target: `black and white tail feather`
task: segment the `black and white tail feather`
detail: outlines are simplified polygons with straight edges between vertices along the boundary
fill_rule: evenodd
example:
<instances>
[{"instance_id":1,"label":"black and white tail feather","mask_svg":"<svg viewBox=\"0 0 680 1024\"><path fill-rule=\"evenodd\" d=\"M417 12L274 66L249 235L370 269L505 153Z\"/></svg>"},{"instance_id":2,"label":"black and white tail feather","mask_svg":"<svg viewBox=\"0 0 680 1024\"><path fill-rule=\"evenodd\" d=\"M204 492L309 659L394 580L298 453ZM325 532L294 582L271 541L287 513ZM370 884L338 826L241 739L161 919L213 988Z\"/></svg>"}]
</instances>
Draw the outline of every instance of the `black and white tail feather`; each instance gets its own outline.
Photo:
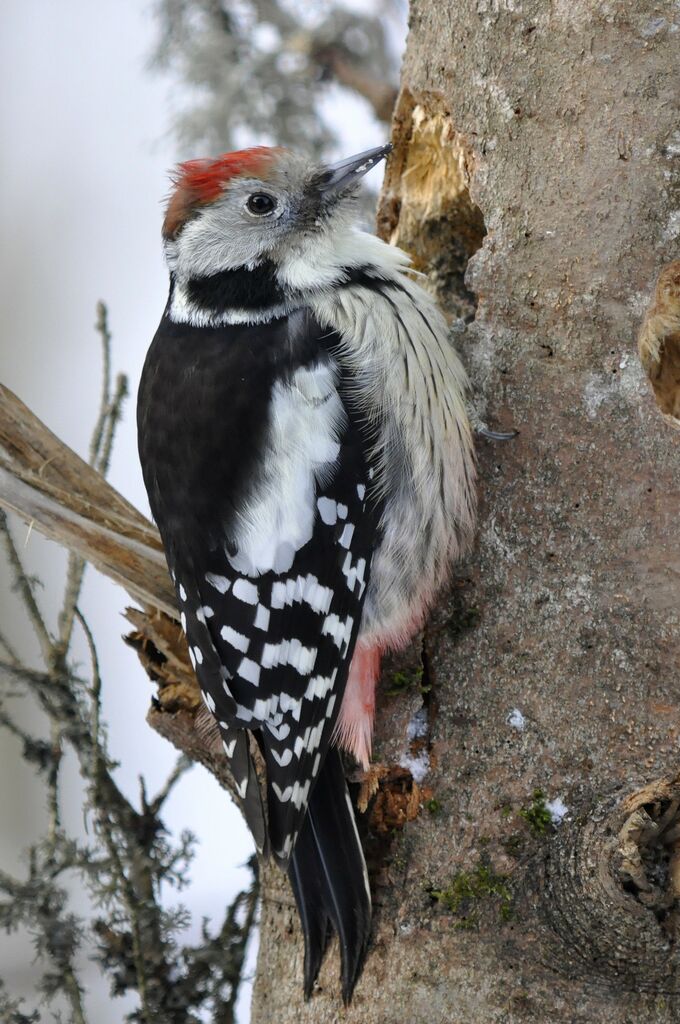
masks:
<instances>
[{"instance_id":1,"label":"black and white tail feather","mask_svg":"<svg viewBox=\"0 0 680 1024\"><path fill-rule=\"evenodd\" d=\"M366 954L371 928L371 898L366 866L339 753L335 747L329 751L309 802L308 810L292 854L288 872L298 908L305 938L304 989L306 998L310 998L331 933L337 933L341 956L343 1001L349 1003Z\"/></svg>"}]
</instances>

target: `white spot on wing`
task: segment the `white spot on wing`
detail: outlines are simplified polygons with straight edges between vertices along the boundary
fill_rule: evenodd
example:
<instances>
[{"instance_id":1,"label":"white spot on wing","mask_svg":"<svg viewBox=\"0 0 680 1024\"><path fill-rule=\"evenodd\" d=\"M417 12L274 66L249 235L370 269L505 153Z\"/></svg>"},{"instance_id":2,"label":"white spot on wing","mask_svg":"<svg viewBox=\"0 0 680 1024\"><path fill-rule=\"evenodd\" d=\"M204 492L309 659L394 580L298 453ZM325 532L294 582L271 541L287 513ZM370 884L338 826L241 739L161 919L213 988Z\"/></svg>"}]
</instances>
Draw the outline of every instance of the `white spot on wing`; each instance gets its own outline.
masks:
<instances>
[{"instance_id":1,"label":"white spot on wing","mask_svg":"<svg viewBox=\"0 0 680 1024\"><path fill-rule=\"evenodd\" d=\"M201 649L197 646L193 646L193 653L196 663L200 665L203 663L203 655Z\"/></svg>"},{"instance_id":2,"label":"white spot on wing","mask_svg":"<svg viewBox=\"0 0 680 1024\"><path fill-rule=\"evenodd\" d=\"M207 692L201 689L201 694L204 701L207 707L212 714L216 713L215 712L215 702L212 696Z\"/></svg>"},{"instance_id":3,"label":"white spot on wing","mask_svg":"<svg viewBox=\"0 0 680 1024\"><path fill-rule=\"evenodd\" d=\"M237 671L239 677L256 686L259 684L260 666L254 661L250 659L244 658L241 661Z\"/></svg>"},{"instance_id":4,"label":"white spot on wing","mask_svg":"<svg viewBox=\"0 0 680 1024\"><path fill-rule=\"evenodd\" d=\"M305 648L297 638L285 639L276 644L265 644L263 648L261 663L265 669L287 664L296 669L300 674L305 675L312 671L317 655L317 648Z\"/></svg>"},{"instance_id":5,"label":"white spot on wing","mask_svg":"<svg viewBox=\"0 0 680 1024\"><path fill-rule=\"evenodd\" d=\"M308 574L305 579L304 588L302 596L302 600L311 606L314 611L328 613L333 596L333 590L320 584L317 578L313 574Z\"/></svg>"},{"instance_id":6,"label":"white spot on wing","mask_svg":"<svg viewBox=\"0 0 680 1024\"><path fill-rule=\"evenodd\" d=\"M353 625L353 619L350 615L343 621L334 613L326 617L322 626L322 634L331 636L336 646L341 650L349 642Z\"/></svg>"},{"instance_id":7,"label":"white spot on wing","mask_svg":"<svg viewBox=\"0 0 680 1024\"><path fill-rule=\"evenodd\" d=\"M229 742L223 740L223 746L225 753L228 758L232 758L236 743L236 736Z\"/></svg>"},{"instance_id":8,"label":"white spot on wing","mask_svg":"<svg viewBox=\"0 0 680 1024\"><path fill-rule=\"evenodd\" d=\"M272 783L272 788L280 802L287 802L290 800L293 790L293 786L287 786L282 790L274 780Z\"/></svg>"},{"instance_id":9,"label":"white spot on wing","mask_svg":"<svg viewBox=\"0 0 680 1024\"><path fill-rule=\"evenodd\" d=\"M223 626L221 630L221 635L224 640L237 650L245 654L248 650L250 641L246 636L240 633L229 626Z\"/></svg>"},{"instance_id":10,"label":"white spot on wing","mask_svg":"<svg viewBox=\"0 0 680 1024\"><path fill-rule=\"evenodd\" d=\"M282 848L276 851L276 856L283 860L287 860L291 852L295 837L292 835L288 835L285 840Z\"/></svg>"},{"instance_id":11,"label":"white spot on wing","mask_svg":"<svg viewBox=\"0 0 680 1024\"><path fill-rule=\"evenodd\" d=\"M299 759L303 751L310 753L314 752L319 746L325 723L325 719L321 719L316 726L307 728L302 736L297 737L294 744L294 750L295 756Z\"/></svg>"},{"instance_id":12,"label":"white spot on wing","mask_svg":"<svg viewBox=\"0 0 680 1024\"><path fill-rule=\"evenodd\" d=\"M354 525L347 522L339 539L339 544L346 549L350 548L352 538L354 530Z\"/></svg>"},{"instance_id":13,"label":"white spot on wing","mask_svg":"<svg viewBox=\"0 0 680 1024\"><path fill-rule=\"evenodd\" d=\"M286 767L291 762L293 754L290 748L286 748L280 756L277 751L272 748L270 752L273 757L281 767Z\"/></svg>"},{"instance_id":14,"label":"white spot on wing","mask_svg":"<svg viewBox=\"0 0 680 1024\"><path fill-rule=\"evenodd\" d=\"M272 584L271 599L271 608L278 609L292 605L296 602L306 602L317 612L327 612L333 597L333 591L319 583L317 577L312 574L304 575L282 581L276 581Z\"/></svg>"},{"instance_id":15,"label":"white spot on wing","mask_svg":"<svg viewBox=\"0 0 680 1024\"><path fill-rule=\"evenodd\" d=\"M293 717L299 720L300 709L302 700L286 693L279 693L279 706L282 712L287 713L291 713Z\"/></svg>"},{"instance_id":16,"label":"white spot on wing","mask_svg":"<svg viewBox=\"0 0 680 1024\"><path fill-rule=\"evenodd\" d=\"M324 698L330 691L334 684L337 672L336 668L331 675L327 677L321 676L315 676L309 682L306 690L304 696L307 700Z\"/></svg>"},{"instance_id":17,"label":"white spot on wing","mask_svg":"<svg viewBox=\"0 0 680 1024\"><path fill-rule=\"evenodd\" d=\"M233 596L245 603L254 605L258 603L259 599L258 589L256 585L249 581L241 578L234 581L232 590Z\"/></svg>"},{"instance_id":18,"label":"white spot on wing","mask_svg":"<svg viewBox=\"0 0 680 1024\"><path fill-rule=\"evenodd\" d=\"M183 602L186 601L187 597L186 591L183 585L180 582L178 590L180 598Z\"/></svg>"},{"instance_id":19,"label":"white spot on wing","mask_svg":"<svg viewBox=\"0 0 680 1024\"><path fill-rule=\"evenodd\" d=\"M225 577L211 573L207 573L205 578L207 583L215 588L219 593L224 594L227 592L231 584L231 581Z\"/></svg>"},{"instance_id":20,"label":"white spot on wing","mask_svg":"<svg viewBox=\"0 0 680 1024\"><path fill-rule=\"evenodd\" d=\"M327 525L335 525L337 518L337 505L336 501L325 496L318 498L317 505L322 522Z\"/></svg>"},{"instance_id":21,"label":"white spot on wing","mask_svg":"<svg viewBox=\"0 0 680 1024\"><path fill-rule=\"evenodd\" d=\"M290 727L288 723L283 723L277 727L270 722L265 722L264 724L267 729L278 741L282 741L286 739L290 732Z\"/></svg>"},{"instance_id":22,"label":"white spot on wing","mask_svg":"<svg viewBox=\"0 0 680 1024\"><path fill-rule=\"evenodd\" d=\"M265 631L269 628L270 616L270 610L261 604L258 604L254 622L254 627L261 630Z\"/></svg>"},{"instance_id":23,"label":"white spot on wing","mask_svg":"<svg viewBox=\"0 0 680 1024\"><path fill-rule=\"evenodd\" d=\"M307 803L311 783L311 779L307 779L303 786L297 779L292 788L291 800L298 811L302 806Z\"/></svg>"}]
</instances>

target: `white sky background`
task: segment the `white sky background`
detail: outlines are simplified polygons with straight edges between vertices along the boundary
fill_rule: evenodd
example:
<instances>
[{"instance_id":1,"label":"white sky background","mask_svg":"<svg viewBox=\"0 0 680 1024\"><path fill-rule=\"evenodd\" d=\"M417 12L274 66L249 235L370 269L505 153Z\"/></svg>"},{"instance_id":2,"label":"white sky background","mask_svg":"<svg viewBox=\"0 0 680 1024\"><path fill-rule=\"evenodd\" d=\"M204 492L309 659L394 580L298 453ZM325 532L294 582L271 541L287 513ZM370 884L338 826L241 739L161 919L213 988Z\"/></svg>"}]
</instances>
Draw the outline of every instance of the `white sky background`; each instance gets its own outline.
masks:
<instances>
[{"instance_id":1,"label":"white sky background","mask_svg":"<svg viewBox=\"0 0 680 1024\"><path fill-rule=\"evenodd\" d=\"M1 305L0 380L16 392L57 435L85 455L100 396L100 343L93 327L97 299L107 302L113 339L113 370L129 374L131 394L118 432L109 479L134 504L149 514L136 452L134 403L144 356L165 304L168 283L160 246L161 201L167 191L167 171L177 159L203 154L179 152L170 132L172 110L179 102L176 88L145 70L156 32L150 6L142 0L62 0L4 0L0 16L0 238L0 301ZM129 628L119 615L130 598L119 588L88 568L81 605L95 635L104 679L104 719L108 723L111 753L120 764L116 778L127 793L137 793L137 775L143 772L153 795L175 764L175 751L146 725L145 716L153 689L134 655L119 639ZM207 772L196 766L179 786L166 806L165 820L174 834L188 827L201 840L191 871L192 888L168 899L189 906L193 923L187 938L197 937L203 915L219 924L224 907L249 880L243 865L254 847L237 810ZM0 754L0 865L20 874L19 853L39 835L45 821L41 785L21 759L20 744L2 732ZM26 528L12 523L27 566L47 584L38 597L50 623L54 623L61 596L65 557L33 531L25 547ZM323 110L344 125L345 156L380 143L385 136L362 104L331 89ZM0 935L0 973L11 995L31 994L38 972L27 937ZM97 970L88 969L88 1018L101 1024L119 1022L135 1000L111 1000ZM3 627L27 653L33 650L30 632L9 590L5 564L0 589ZM81 786L75 764L66 764L63 815L66 828L82 835ZM244 992L239 1017L245 1023L250 992ZM25 715L23 721L39 731L43 722ZM85 647L79 639L76 654L86 666ZM76 894L76 909L86 909L86 899Z\"/></svg>"}]
</instances>

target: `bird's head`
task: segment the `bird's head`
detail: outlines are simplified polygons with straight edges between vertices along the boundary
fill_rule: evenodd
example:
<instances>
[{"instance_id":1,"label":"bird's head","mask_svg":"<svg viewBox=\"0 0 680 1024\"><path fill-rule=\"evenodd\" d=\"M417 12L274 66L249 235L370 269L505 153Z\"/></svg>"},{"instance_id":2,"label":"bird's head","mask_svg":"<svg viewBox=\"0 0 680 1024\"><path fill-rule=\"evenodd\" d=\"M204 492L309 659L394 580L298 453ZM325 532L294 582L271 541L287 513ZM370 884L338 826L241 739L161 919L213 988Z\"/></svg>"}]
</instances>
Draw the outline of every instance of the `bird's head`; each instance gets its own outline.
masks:
<instances>
[{"instance_id":1,"label":"bird's head","mask_svg":"<svg viewBox=\"0 0 680 1024\"><path fill-rule=\"evenodd\" d=\"M247 304L254 276L270 282L272 299L290 300L290 296L332 284L343 265L353 265L354 208L359 179L388 154L392 147L388 144L326 167L285 149L257 147L178 165L165 216L163 231L167 261L178 288L189 292L189 306L214 303L212 283L225 285L220 295L234 293L233 302L238 305L239 294Z\"/></svg>"}]
</instances>

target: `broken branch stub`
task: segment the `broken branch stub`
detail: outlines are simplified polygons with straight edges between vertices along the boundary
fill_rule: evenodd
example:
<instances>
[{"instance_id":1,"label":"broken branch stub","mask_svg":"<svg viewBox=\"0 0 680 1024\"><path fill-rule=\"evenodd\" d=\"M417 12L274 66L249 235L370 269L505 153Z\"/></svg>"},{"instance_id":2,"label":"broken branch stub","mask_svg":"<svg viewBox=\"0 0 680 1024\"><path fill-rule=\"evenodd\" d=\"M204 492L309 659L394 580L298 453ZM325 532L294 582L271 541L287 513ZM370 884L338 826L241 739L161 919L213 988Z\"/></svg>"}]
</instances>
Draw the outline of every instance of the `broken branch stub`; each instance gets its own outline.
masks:
<instances>
[{"instance_id":1,"label":"broken branch stub","mask_svg":"<svg viewBox=\"0 0 680 1024\"><path fill-rule=\"evenodd\" d=\"M549 938L537 945L541 961L568 977L583 978L593 985L614 984L630 992L643 991L672 995L680 994L680 949L677 942L680 930L680 775L652 782L621 800L620 795L595 807L589 815L563 825L547 851L543 867L535 873L530 898L533 913L549 927Z\"/></svg>"}]
</instances>

